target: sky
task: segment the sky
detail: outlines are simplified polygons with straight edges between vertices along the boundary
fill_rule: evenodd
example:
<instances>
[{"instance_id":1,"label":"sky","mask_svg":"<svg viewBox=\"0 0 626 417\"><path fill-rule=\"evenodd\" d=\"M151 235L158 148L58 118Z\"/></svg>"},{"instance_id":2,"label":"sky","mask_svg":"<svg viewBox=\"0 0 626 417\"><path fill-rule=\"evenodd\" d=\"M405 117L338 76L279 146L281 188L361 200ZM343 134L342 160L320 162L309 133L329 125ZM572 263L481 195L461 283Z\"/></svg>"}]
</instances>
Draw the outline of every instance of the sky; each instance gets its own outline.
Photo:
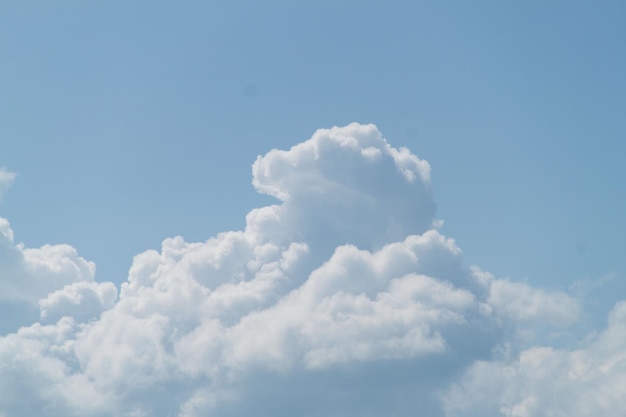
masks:
<instances>
[{"instance_id":1,"label":"sky","mask_svg":"<svg viewBox=\"0 0 626 417\"><path fill-rule=\"evenodd\" d=\"M195 416L200 415L409 416L622 416L625 412L626 262L621 254L626 206L625 133L626 88L625 7L622 2L363 1L265 2L25 0L0 2L0 416Z\"/></svg>"}]
</instances>

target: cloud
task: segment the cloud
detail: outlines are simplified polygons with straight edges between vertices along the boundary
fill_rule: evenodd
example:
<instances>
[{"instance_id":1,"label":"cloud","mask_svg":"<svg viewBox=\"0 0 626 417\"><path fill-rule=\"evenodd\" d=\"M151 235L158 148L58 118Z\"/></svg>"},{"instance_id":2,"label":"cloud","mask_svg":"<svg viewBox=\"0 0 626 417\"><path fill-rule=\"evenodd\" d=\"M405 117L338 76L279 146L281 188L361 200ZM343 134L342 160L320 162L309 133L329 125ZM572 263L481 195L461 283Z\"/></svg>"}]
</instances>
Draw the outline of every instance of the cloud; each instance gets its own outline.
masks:
<instances>
[{"instance_id":1,"label":"cloud","mask_svg":"<svg viewBox=\"0 0 626 417\"><path fill-rule=\"evenodd\" d=\"M281 226L291 232L291 237L322 246L330 247L345 243L351 243L363 248L376 249L387 243L400 240L410 234L420 233L431 227L435 210L435 206L430 185L430 167L427 161L421 160L404 148L398 149L391 147L374 125L362 125L354 123L344 127L319 130L308 140L293 147L289 151L273 150L257 159L253 166L253 184L258 191L275 197L282 201L282 205L271 209L281 220ZM264 208L261 213L268 215L269 208ZM260 220L261 216L254 212L253 216ZM272 238L277 238L275 229ZM253 224L260 228L264 224Z\"/></svg>"},{"instance_id":2,"label":"cloud","mask_svg":"<svg viewBox=\"0 0 626 417\"><path fill-rule=\"evenodd\" d=\"M474 266L472 272L473 278L486 288L488 293L487 303L501 316L505 317L516 324L530 324L534 326L548 325L558 327L568 326L575 323L582 313L580 303L564 292L560 291L550 291L539 288L535 288L523 283L510 281L505 279L497 279L492 275Z\"/></svg>"},{"instance_id":3,"label":"cloud","mask_svg":"<svg viewBox=\"0 0 626 417\"><path fill-rule=\"evenodd\" d=\"M486 416L536 417L548 415L558 417L565 416L588 417L601 415L611 417L623 416L626 412L626 319L626 302L620 302L610 311L607 329L585 342L582 348L570 350L553 348L546 346L537 346L523 351L518 355L491 361L479 361L470 368L462 381L454 386L446 398L449 416L481 415Z\"/></svg>"},{"instance_id":4,"label":"cloud","mask_svg":"<svg viewBox=\"0 0 626 417\"><path fill-rule=\"evenodd\" d=\"M39 300L44 299L54 292L74 283L93 283L95 278L95 264L80 257L75 249L68 245L45 245L39 248L26 248L23 244L14 242L14 233L8 221L0 217L0 314L4 317L0 321L0 335L15 330L20 326L30 324L38 317Z\"/></svg>"},{"instance_id":5,"label":"cloud","mask_svg":"<svg viewBox=\"0 0 626 417\"><path fill-rule=\"evenodd\" d=\"M12 186L14 181L16 177L16 174L3 168L0 168L0 202L1 202L9 188Z\"/></svg>"},{"instance_id":6,"label":"cloud","mask_svg":"<svg viewBox=\"0 0 626 417\"><path fill-rule=\"evenodd\" d=\"M244 230L221 233L203 242L187 242L181 237L164 239L161 249L146 251L134 257L127 280L118 290L113 284L95 281L95 266L66 244L30 249L16 243L8 221L0 219L0 300L20 314L20 322L4 329L0 344L0 393L0 411L8 415L85 416L234 416L249 415L356 416L377 415L406 416L418 413L437 417L458 410L449 404L467 402L463 394L482 382L471 372L482 364L500 364L497 353L518 340L509 335L538 326L565 328L580 314L579 302L568 295L494 277L486 272L464 267L460 247L438 230L430 182L430 166L405 149L393 149L374 125L351 125L316 131L312 138L286 151L272 150L253 164L253 183L258 191L278 198L277 204L250 211ZM532 407L538 397L522 407Z\"/></svg>"},{"instance_id":7,"label":"cloud","mask_svg":"<svg viewBox=\"0 0 626 417\"><path fill-rule=\"evenodd\" d=\"M55 322L64 317L71 317L80 321L87 321L91 319L96 318L104 311L113 307L117 297L117 289L114 284L107 282L101 283L80 281L70 284L61 289L48 294L46 298L40 299L38 303L41 311L41 319L44 321Z\"/></svg>"},{"instance_id":8,"label":"cloud","mask_svg":"<svg viewBox=\"0 0 626 417\"><path fill-rule=\"evenodd\" d=\"M87 281L93 281L95 276L95 264L80 257L75 249L68 245L45 245L39 248L27 248L22 244L15 244L14 239L14 234L7 219L0 218L0 277L0 300L22 300L26 302L35 303L41 298L56 290L74 282Z\"/></svg>"}]
</instances>

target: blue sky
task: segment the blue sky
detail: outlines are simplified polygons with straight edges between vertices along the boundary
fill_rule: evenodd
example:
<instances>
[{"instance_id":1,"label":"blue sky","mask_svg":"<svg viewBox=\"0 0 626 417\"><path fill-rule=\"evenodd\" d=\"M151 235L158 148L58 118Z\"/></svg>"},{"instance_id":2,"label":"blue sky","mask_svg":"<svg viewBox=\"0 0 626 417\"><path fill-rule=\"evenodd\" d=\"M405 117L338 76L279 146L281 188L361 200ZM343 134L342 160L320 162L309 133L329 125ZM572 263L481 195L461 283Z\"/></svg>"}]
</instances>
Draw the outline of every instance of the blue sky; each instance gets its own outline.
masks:
<instances>
[{"instance_id":1,"label":"blue sky","mask_svg":"<svg viewBox=\"0 0 626 417\"><path fill-rule=\"evenodd\" d=\"M315 129L352 122L375 123L388 138L431 162L437 202L448 233L458 239L471 260L508 276L566 284L573 280L626 271L617 242L624 227L623 212L626 202L622 164L626 86L621 77L625 70L623 6L620 2L551 4L543 2L508 3L410 2L319 2L296 5L278 2L187 2L183 5L170 2L26 2L2 4L2 99L1 109L2 165L20 174L1 210L18 232L18 239L32 245L68 242L97 263L103 279L123 280L132 255L148 247L157 247L163 238L177 234L200 241L219 231L241 228L244 214L262 201L251 188L249 166L259 154L307 138ZM584 256L577 255L577 244L586 245ZM257 92L253 98L244 94L250 85Z\"/></svg>"},{"instance_id":2,"label":"blue sky","mask_svg":"<svg viewBox=\"0 0 626 417\"><path fill-rule=\"evenodd\" d=\"M253 161L275 148L286 149L310 138L317 129L372 122L394 148L406 147L430 164L435 217L446 221L440 232L455 239L463 254L463 265L478 265L496 276L582 297L584 329L605 327L606 315L626 291L621 231L626 230L626 171L623 165L626 99L625 5L621 2L429 2L319 1L315 2L79 1L12 1L0 3L0 166L18 174L0 205L0 216L9 220L17 241L32 249L45 244L69 244L97 267L96 281L124 284L134 256L148 249L160 249L163 239L180 235L188 242L202 242L223 231L244 230L248 211L279 201L256 192L251 183Z\"/></svg>"}]
</instances>

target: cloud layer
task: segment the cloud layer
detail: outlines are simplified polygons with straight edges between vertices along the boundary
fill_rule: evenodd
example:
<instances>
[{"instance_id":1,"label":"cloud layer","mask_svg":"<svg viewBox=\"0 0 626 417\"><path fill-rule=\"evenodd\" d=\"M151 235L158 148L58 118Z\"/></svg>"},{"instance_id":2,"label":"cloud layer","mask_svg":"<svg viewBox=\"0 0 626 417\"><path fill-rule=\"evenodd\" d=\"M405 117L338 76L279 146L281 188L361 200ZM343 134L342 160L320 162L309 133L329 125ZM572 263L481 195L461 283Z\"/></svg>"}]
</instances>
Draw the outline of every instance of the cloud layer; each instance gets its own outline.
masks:
<instances>
[{"instance_id":1,"label":"cloud layer","mask_svg":"<svg viewBox=\"0 0 626 417\"><path fill-rule=\"evenodd\" d=\"M289 415L320 416L499 415L534 416L547 407L561 407L553 415L573 410L570 403L557 403L540 384L548 385L550 372L563 377L559 390L570 396L603 382L621 382L625 375L620 354L624 307L619 305L612 314L608 329L582 350L571 351L525 346L535 330L566 329L581 314L580 303L569 295L495 277L477 268L465 268L458 245L438 230L430 181L430 165L407 150L391 147L374 125L352 125L319 130L308 140L286 151L272 150L253 164L253 183L258 191L278 198L276 205L254 209L247 216L245 230L224 232L203 242L186 242L181 236L164 240L160 251L147 251L135 256L126 281L118 290L112 283L95 281L95 265L79 256L74 248L63 244L32 249L16 244L9 222L0 218L0 307L11 320L2 319L0 351L0 414L15 416L198 416ZM587 406L581 417L615 404L619 389ZM594 359L602 351L604 363Z\"/></svg>"}]
</instances>

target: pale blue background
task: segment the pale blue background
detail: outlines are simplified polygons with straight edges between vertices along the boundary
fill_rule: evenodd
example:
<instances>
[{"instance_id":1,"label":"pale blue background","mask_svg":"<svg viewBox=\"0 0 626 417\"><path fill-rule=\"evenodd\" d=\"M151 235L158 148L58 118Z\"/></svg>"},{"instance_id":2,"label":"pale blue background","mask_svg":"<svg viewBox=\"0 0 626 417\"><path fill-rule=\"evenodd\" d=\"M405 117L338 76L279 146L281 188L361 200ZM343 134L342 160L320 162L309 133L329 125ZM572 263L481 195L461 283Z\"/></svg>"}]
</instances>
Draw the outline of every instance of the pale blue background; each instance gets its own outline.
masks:
<instances>
[{"instance_id":1,"label":"pale blue background","mask_svg":"<svg viewBox=\"0 0 626 417\"><path fill-rule=\"evenodd\" d=\"M0 165L20 174L0 209L0 215L11 220L17 239L32 247L47 243L69 243L98 265L98 279L122 283L134 254L158 246L163 238L180 234L188 240L204 240L217 232L242 228L247 211L272 200L258 195L252 189L250 165L257 156L275 147L286 148L310 136L315 129L357 121L375 123L394 146L406 146L431 163L439 217L446 221L443 232L455 238L465 253L466 264L476 264L498 275L566 289L576 281L597 279L611 273L613 279L588 297L587 303L606 310L626 292L623 234L626 229L626 172L624 165L626 126L626 2L464 1L327 1L305 2L275 1L22 1L0 2Z\"/></svg>"}]
</instances>

